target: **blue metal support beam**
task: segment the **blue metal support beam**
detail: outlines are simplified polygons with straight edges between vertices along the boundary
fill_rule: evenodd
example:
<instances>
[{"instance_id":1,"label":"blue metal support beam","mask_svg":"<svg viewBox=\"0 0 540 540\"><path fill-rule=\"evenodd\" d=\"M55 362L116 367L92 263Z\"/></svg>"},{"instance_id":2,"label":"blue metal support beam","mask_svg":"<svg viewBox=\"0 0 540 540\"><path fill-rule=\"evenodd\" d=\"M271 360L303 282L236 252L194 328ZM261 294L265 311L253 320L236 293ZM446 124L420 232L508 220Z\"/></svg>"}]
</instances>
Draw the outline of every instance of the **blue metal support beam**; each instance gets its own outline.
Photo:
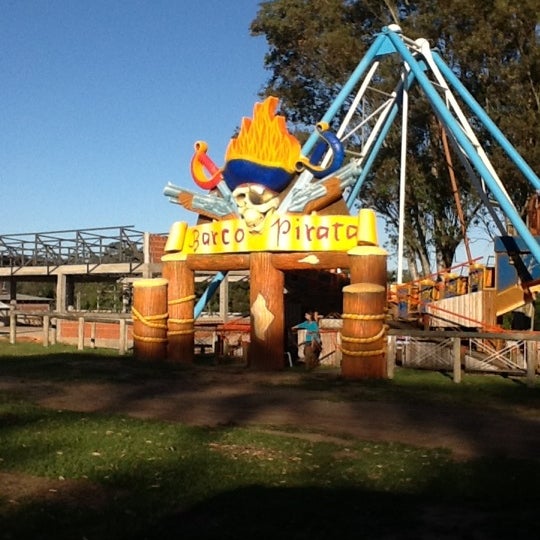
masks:
<instances>
[{"instance_id":1,"label":"blue metal support beam","mask_svg":"<svg viewBox=\"0 0 540 540\"><path fill-rule=\"evenodd\" d=\"M359 80L375 59L383 55L391 54L395 51L385 35L379 34L351 75L321 120L321 121L330 124L346 100L351 94ZM315 129L302 148L303 155L308 155L311 151L316 143L319 139L318 133Z\"/></svg>"},{"instance_id":2,"label":"blue metal support beam","mask_svg":"<svg viewBox=\"0 0 540 540\"><path fill-rule=\"evenodd\" d=\"M540 246L523 221L506 195L500 187L471 142L464 132L460 125L449 111L446 105L425 74L418 62L398 34L386 28L383 30L391 41L402 58L414 73L420 86L446 128L450 130L466 154L468 158L489 187L492 194L499 204L502 210L511 222L537 261L540 263Z\"/></svg>"},{"instance_id":3,"label":"blue metal support beam","mask_svg":"<svg viewBox=\"0 0 540 540\"><path fill-rule=\"evenodd\" d=\"M218 272L213 278L209 284L207 288L197 302L194 308L194 317L195 319L199 317L206 306L211 299L218 288L227 275L227 272Z\"/></svg>"},{"instance_id":4,"label":"blue metal support beam","mask_svg":"<svg viewBox=\"0 0 540 540\"><path fill-rule=\"evenodd\" d=\"M432 56L437 66L446 79L458 93L464 101L481 121L501 147L522 173L526 177L536 190L540 190L540 179L508 140L482 107L478 103L436 51L432 51Z\"/></svg>"}]
</instances>

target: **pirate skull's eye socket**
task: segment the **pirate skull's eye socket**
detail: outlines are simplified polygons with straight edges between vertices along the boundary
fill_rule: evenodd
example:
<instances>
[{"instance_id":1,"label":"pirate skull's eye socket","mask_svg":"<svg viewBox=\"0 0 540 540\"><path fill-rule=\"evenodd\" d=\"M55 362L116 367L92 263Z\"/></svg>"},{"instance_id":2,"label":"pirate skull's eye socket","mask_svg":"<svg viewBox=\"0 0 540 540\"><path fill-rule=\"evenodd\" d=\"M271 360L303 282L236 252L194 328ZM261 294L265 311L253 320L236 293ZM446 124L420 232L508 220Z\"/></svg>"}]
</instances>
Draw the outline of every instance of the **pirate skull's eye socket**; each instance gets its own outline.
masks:
<instances>
[{"instance_id":1,"label":"pirate skull's eye socket","mask_svg":"<svg viewBox=\"0 0 540 540\"><path fill-rule=\"evenodd\" d=\"M236 194L235 199L238 205L244 206L246 204L247 198L247 194L245 193L238 193L240 194Z\"/></svg>"},{"instance_id":2,"label":"pirate skull's eye socket","mask_svg":"<svg viewBox=\"0 0 540 540\"><path fill-rule=\"evenodd\" d=\"M249 198L250 202L254 205L260 205L265 203L266 202L263 196L263 194L252 191L249 194Z\"/></svg>"}]
</instances>

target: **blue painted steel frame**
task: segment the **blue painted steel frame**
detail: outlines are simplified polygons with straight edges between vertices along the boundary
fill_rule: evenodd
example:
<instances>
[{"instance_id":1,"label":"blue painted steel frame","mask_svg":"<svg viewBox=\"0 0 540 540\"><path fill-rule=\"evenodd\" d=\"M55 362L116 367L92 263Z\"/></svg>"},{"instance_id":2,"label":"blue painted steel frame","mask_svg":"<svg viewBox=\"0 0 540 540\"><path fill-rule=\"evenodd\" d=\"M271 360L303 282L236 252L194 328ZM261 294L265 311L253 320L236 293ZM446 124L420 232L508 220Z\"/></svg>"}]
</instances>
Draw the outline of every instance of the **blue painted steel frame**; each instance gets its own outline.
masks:
<instances>
[{"instance_id":1,"label":"blue painted steel frame","mask_svg":"<svg viewBox=\"0 0 540 540\"><path fill-rule=\"evenodd\" d=\"M217 290L227 274L227 272L218 272L213 278L209 284L207 288L199 299L194 308L194 317L195 319L199 317L207 304L213 296L216 290Z\"/></svg>"},{"instance_id":2,"label":"blue painted steel frame","mask_svg":"<svg viewBox=\"0 0 540 540\"><path fill-rule=\"evenodd\" d=\"M398 34L386 28L384 31L402 58L414 73L418 82L446 128L450 130L462 148L473 165L484 180L505 214L514 226L519 235L527 245L536 260L540 262L540 246L523 221L506 195L500 187L469 139L464 133L460 125L449 111L444 102ZM462 95L463 89L458 90L461 97L466 98Z\"/></svg>"},{"instance_id":3,"label":"blue painted steel frame","mask_svg":"<svg viewBox=\"0 0 540 540\"><path fill-rule=\"evenodd\" d=\"M471 109L475 113L502 148L523 174L533 185L535 189L540 190L540 179L533 171L500 130L474 98L468 91L457 77L436 51L432 51L432 56L438 68L445 77L446 81L451 84Z\"/></svg>"},{"instance_id":4,"label":"blue painted steel frame","mask_svg":"<svg viewBox=\"0 0 540 540\"><path fill-rule=\"evenodd\" d=\"M376 57L396 51L387 48L389 44L385 35L379 34L365 55L339 93L321 120L321 122L325 122L330 124L333 119L364 73L369 67ZM310 136L302 148L303 155L308 155L311 151L318 140L318 134L315 130Z\"/></svg>"}]
</instances>

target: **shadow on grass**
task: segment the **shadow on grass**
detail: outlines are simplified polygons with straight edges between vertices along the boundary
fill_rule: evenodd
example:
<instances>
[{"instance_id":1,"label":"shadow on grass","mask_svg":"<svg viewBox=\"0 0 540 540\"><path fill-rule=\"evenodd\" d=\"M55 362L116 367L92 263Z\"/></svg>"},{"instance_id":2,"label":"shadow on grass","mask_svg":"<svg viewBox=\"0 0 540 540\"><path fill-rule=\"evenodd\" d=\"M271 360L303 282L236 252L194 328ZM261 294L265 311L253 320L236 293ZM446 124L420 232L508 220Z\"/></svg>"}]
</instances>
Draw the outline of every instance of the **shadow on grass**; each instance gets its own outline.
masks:
<instances>
[{"instance_id":1,"label":"shadow on grass","mask_svg":"<svg viewBox=\"0 0 540 540\"><path fill-rule=\"evenodd\" d=\"M538 531L533 504L526 507L516 504L513 508L471 507L464 502L438 501L420 496L402 495L364 491L359 489L281 488L250 487L221 494L189 510L170 517L152 527L138 538L158 538L162 536L190 538L254 538L343 539L408 538L417 540L423 538L468 538L484 539L531 538L532 528Z\"/></svg>"},{"instance_id":2,"label":"shadow on grass","mask_svg":"<svg viewBox=\"0 0 540 540\"><path fill-rule=\"evenodd\" d=\"M118 501L98 512L84 507L84 499L80 506L34 505L3 520L2 538L61 540L74 538L139 540L168 539L293 539L326 540L330 538L349 539L461 539L490 540L505 539L522 540L538 537L539 529L536 504L530 499L504 497L502 501L453 498L374 492L356 488L334 488L306 487L289 488L250 486L223 492L185 510L159 514L159 509L144 494L136 501Z\"/></svg>"},{"instance_id":3,"label":"shadow on grass","mask_svg":"<svg viewBox=\"0 0 540 540\"><path fill-rule=\"evenodd\" d=\"M103 350L88 352L58 347L45 353L43 347L35 345L27 348L4 349L0 355L0 377L15 377L23 384L12 385L14 394L60 408L130 415L134 414L193 425L287 425L330 433L377 440L394 440L427 446L461 445L465 450L490 455L539 458L540 434L538 411L540 407L540 385L530 388L493 375L466 377L463 383L455 384L441 373L398 370L395 379L379 381L346 381L333 371L304 372L293 369L256 378L250 370L238 365L211 366L206 358L193 365L136 362L131 356L120 357ZM80 388L73 393L69 382L97 382L91 394L84 394ZM77 399L84 402L84 408L77 409ZM251 379L252 384L240 386Z\"/></svg>"},{"instance_id":4,"label":"shadow on grass","mask_svg":"<svg viewBox=\"0 0 540 540\"><path fill-rule=\"evenodd\" d=\"M60 381L71 380L124 382L130 380L146 380L150 378L166 378L175 373L179 374L193 368L187 365L162 362L148 363L137 362L131 355L119 356L107 350L79 351L72 349L47 352L41 347L34 346L25 348L22 354L14 353L9 355L9 350L3 352L0 356L0 376L24 377L30 379L45 379L51 381Z\"/></svg>"},{"instance_id":5,"label":"shadow on grass","mask_svg":"<svg viewBox=\"0 0 540 540\"><path fill-rule=\"evenodd\" d=\"M540 484L538 421L500 414L495 430L483 431L494 418L481 416L482 411L469 407L450 417L446 399L439 411L425 405L442 393L448 397L470 399L477 403L482 396L482 386L461 389L445 380L440 384L435 374L405 375L398 381L348 383L323 372L302 375L251 391L242 396L222 394L206 397L204 384L195 390L192 402L172 400L185 395L173 386L130 389L114 403L116 411L154 395L162 400L166 397L174 414L208 401L213 415L224 411L224 420L234 423L258 422L263 413L273 412L280 420L290 414L291 424L304 427L305 418L320 420L338 404L320 401L340 389L346 390L351 401L328 417L321 430L346 432L348 426L352 435L363 439L369 431L358 423L375 412L365 400L384 401L383 416L370 418L367 427L393 420L390 431L405 427L437 437L437 428L455 433L487 452L509 437L510 430L519 429L522 448L535 456L536 461L486 459L455 463L410 474L413 486L408 493L367 489L367 483L348 480L349 469L327 489L309 470L307 478L286 479L303 487L274 487L254 485L230 489L224 488L232 474L237 485L241 483L245 470L237 467L238 482L230 461L217 478L203 460L196 466L202 450L196 445L195 457L183 463L175 458L169 468L141 457L149 480L156 475L166 480L160 489L140 480L131 468L103 472L99 485L104 497L91 496L84 489L58 498L48 496L14 502L0 500L0 538L23 540L114 539L129 540L181 538L214 539L273 538L310 539L468 539L475 540L508 539L518 540L539 537L537 489ZM45 382L78 380L114 382L160 379L179 380L196 375L198 367L136 364L132 359L87 353L57 352L35 357L1 357L0 374ZM4 434L9 442L8 432L25 424L10 411L1 419ZM25 462L25 451L33 456L41 450L34 444L22 451L13 452L15 464ZM292 400L295 390L311 391L321 399ZM29 411L25 423L35 423L43 412ZM497 394L492 388L507 389L498 384L486 387L486 395ZM44 459L52 450L49 441L41 449ZM271 386L288 392L273 396ZM211 376L204 379L206 386L217 383ZM511 400L517 387L508 385ZM419 407L404 407L407 401ZM313 414L312 404L321 406ZM185 500L201 502L187 505ZM132 485L143 486L137 492Z\"/></svg>"}]
</instances>

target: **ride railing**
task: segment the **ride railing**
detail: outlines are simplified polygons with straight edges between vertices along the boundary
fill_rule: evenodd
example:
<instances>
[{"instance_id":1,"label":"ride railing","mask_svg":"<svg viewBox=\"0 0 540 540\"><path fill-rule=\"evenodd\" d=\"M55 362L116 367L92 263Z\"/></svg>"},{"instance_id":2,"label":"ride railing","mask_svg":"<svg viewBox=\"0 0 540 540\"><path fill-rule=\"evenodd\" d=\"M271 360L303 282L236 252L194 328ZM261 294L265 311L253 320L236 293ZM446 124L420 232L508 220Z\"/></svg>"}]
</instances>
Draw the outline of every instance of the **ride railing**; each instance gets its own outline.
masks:
<instances>
[{"instance_id":1,"label":"ride railing","mask_svg":"<svg viewBox=\"0 0 540 540\"><path fill-rule=\"evenodd\" d=\"M434 273L424 277L401 284L392 284L389 288L388 302L397 306L397 319L418 319L425 310L425 306L430 303L447 298L458 296L494 287L494 268L480 263L482 256L467 263L463 263L446 270Z\"/></svg>"}]
</instances>

